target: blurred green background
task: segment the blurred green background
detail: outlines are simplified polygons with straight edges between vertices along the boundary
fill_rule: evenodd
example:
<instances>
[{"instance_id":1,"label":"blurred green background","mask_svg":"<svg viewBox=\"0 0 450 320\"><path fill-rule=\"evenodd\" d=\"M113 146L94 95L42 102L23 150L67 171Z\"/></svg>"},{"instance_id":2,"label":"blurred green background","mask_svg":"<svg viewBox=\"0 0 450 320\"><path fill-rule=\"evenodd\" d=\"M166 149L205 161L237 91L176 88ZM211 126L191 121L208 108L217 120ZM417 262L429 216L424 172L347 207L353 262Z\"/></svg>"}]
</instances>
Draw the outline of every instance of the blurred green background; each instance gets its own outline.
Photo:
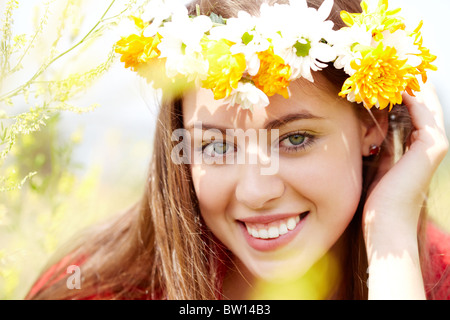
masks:
<instances>
[{"instance_id":1,"label":"blurred green background","mask_svg":"<svg viewBox=\"0 0 450 320\"><path fill-rule=\"evenodd\" d=\"M143 190L152 147L151 143L157 110L154 94L145 83L123 67L116 57L110 57L112 45L129 26L126 16L138 10L147 1L94 1L72 0L21 2L23 1L0 1L2 58L9 54L10 69L2 62L2 78L0 84L0 113L2 142L0 152L8 150L8 129L18 122L22 113L27 117L14 139L14 146L0 161L0 177L6 177L0 197L0 299L22 299L50 257L60 246L86 227L110 217L126 209L139 199ZM401 7L412 16L425 19L424 36L429 47L438 55L439 71L430 75L443 104L448 128L450 122L449 97L449 83L445 76L450 73L448 62L444 60L450 53L448 46L442 39L447 39L444 14L450 10L449 2L441 0L429 0L426 5L421 1L391 1L392 5ZM450 160L448 156L434 178L428 203L433 220L450 232L450 216L447 211L450 206ZM5 94L24 84L22 90L10 98ZM48 67L38 77L30 81L43 65ZM20 66L11 72L7 73L18 61ZM32 124L39 124L39 119L43 122L33 129ZM15 50L5 51L8 46ZM25 180L30 173L36 174Z\"/></svg>"},{"instance_id":2,"label":"blurred green background","mask_svg":"<svg viewBox=\"0 0 450 320\"><path fill-rule=\"evenodd\" d=\"M28 2L9 0L0 2L1 40L0 107L0 245L0 299L22 299L51 256L63 244L85 228L125 210L141 197L151 152L152 135L156 111L154 94L144 82L124 67L111 52L114 44L123 32L134 29L128 15L137 13L146 1L77 0L39 1Z\"/></svg>"}]
</instances>

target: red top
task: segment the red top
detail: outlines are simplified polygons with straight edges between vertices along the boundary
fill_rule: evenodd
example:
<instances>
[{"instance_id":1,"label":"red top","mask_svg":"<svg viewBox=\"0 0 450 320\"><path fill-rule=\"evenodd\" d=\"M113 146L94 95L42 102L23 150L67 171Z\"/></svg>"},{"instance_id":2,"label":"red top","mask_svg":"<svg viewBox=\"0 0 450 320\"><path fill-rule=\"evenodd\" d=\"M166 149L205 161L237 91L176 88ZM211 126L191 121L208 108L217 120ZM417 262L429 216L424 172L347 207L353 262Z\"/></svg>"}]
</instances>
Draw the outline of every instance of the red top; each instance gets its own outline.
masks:
<instances>
[{"instance_id":1,"label":"red top","mask_svg":"<svg viewBox=\"0 0 450 320\"><path fill-rule=\"evenodd\" d=\"M439 300L450 300L450 234L444 232L433 224L429 224L427 231L428 239L427 247L429 251L429 268L424 270L424 284L428 299Z\"/></svg>"},{"instance_id":2,"label":"red top","mask_svg":"<svg viewBox=\"0 0 450 320\"><path fill-rule=\"evenodd\" d=\"M427 246L429 254L429 260L427 266L423 269L425 287L427 299L432 300L450 300L450 234L446 233L434 225L430 223L427 228ZM47 270L35 283L27 295L25 299L29 299L45 286L49 286L49 281L55 282L63 278L68 275L64 273L53 279L55 271L68 265L70 258L71 257L67 256ZM107 294L96 295L98 296L85 297L86 300L106 299L113 295ZM144 295L143 300L149 297Z\"/></svg>"}]
</instances>

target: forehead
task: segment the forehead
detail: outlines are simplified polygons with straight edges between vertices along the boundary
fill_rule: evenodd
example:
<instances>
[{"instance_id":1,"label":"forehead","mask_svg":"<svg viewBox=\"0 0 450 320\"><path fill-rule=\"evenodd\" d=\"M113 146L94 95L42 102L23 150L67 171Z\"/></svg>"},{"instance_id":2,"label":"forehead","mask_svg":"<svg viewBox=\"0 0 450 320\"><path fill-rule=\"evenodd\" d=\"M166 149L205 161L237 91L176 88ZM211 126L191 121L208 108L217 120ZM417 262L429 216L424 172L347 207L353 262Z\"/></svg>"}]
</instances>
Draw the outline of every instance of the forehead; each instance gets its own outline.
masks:
<instances>
[{"instance_id":1,"label":"forehead","mask_svg":"<svg viewBox=\"0 0 450 320\"><path fill-rule=\"evenodd\" d=\"M345 100L338 97L336 90L330 86L313 84L306 80L298 80L290 85L290 98L287 99L279 95L275 95L269 98L270 104L264 108L256 108L252 111L243 109L238 106L232 106L224 100L215 100L212 91L202 88L190 92L185 95L183 99L183 119L185 128L192 126L196 122L207 122L229 128L240 128L244 129L255 128L263 128L270 121L276 119L281 119L287 115L298 114L306 115L307 118L312 117L338 120L346 116L350 113L354 116L352 109L352 105Z\"/></svg>"}]
</instances>

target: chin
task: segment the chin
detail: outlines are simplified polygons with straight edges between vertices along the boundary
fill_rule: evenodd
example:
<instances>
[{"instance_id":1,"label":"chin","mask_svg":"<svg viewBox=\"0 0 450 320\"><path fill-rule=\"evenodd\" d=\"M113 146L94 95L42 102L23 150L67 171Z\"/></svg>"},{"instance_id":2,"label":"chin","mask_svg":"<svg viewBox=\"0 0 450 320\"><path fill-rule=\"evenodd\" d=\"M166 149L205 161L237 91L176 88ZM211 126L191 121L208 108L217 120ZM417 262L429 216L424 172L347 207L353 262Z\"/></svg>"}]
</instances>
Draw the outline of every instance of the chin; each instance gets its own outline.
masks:
<instances>
[{"instance_id":1,"label":"chin","mask_svg":"<svg viewBox=\"0 0 450 320\"><path fill-rule=\"evenodd\" d=\"M262 259L261 258L257 259L244 259L240 261L246 268L253 278L266 282L274 282L279 283L289 281L303 277L311 268L317 260L310 256L306 258L297 252L295 256L290 255L286 252L280 253L273 252Z\"/></svg>"},{"instance_id":2,"label":"chin","mask_svg":"<svg viewBox=\"0 0 450 320\"><path fill-rule=\"evenodd\" d=\"M314 256L309 253L307 258L299 256L294 257L269 261L267 260L263 261L259 260L248 261L243 272L245 276L246 271L251 276L246 278L251 284L252 289L250 295L251 299L270 300L276 299L297 300L320 300L329 298L340 282L342 273L340 270L337 260L332 254L326 254Z\"/></svg>"}]
</instances>

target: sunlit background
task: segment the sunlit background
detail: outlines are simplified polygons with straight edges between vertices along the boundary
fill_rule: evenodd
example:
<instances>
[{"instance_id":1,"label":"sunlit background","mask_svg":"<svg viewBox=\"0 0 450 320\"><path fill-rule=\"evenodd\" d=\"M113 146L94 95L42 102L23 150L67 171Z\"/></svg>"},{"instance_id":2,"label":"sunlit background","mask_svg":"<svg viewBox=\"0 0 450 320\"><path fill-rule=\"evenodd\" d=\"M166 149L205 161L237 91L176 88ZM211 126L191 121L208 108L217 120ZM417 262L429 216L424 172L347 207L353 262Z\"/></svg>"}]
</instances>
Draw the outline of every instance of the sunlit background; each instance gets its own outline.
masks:
<instances>
[{"instance_id":1,"label":"sunlit background","mask_svg":"<svg viewBox=\"0 0 450 320\"><path fill-rule=\"evenodd\" d=\"M0 81L0 97L29 81L45 62L51 51L55 50L54 58L81 41L81 44L51 64L35 85L10 99L0 101L0 119L6 127L5 115L11 116L26 112L50 101L49 105L68 110L51 113L39 130L26 134L18 135L14 147L0 164L0 176L12 178L11 182L21 182L0 193L0 299L21 299L55 250L78 231L126 209L140 198L146 178L151 151L157 108L154 92L132 72L124 68L117 58L107 60L113 44L131 25L126 17L133 12L133 8L124 12L126 3L137 2L136 6L144 1L116 1L103 19L97 38L82 40L98 22L113 0L88 1L84 0L17 2L19 6L8 14L8 7L16 1L0 0L0 10L2 28L0 36L4 41L6 32L11 31L10 43L20 49L11 61L12 66L19 61L24 66ZM450 128L450 86L446 76L450 74L447 17L450 8L450 2L445 0L391 0L390 5L403 8L403 13L415 21L424 20L423 32L426 46L439 57L436 63L440 71L430 73L429 79L435 86L444 108L447 128ZM450 169L448 156L434 180L429 204L434 220L450 231L450 217L446 211L450 206ZM76 95L55 101L48 97L56 92L67 92L59 87L52 92L44 92L48 81L67 79L75 79L64 84L74 89L79 87ZM82 78L81 75L101 65L105 68L89 73L92 78ZM77 114L72 107L82 108L85 112ZM23 180L30 172L37 172L33 177ZM9 21L10 29L5 30L5 21ZM4 142L0 147L0 153L7 147Z\"/></svg>"}]
</instances>

